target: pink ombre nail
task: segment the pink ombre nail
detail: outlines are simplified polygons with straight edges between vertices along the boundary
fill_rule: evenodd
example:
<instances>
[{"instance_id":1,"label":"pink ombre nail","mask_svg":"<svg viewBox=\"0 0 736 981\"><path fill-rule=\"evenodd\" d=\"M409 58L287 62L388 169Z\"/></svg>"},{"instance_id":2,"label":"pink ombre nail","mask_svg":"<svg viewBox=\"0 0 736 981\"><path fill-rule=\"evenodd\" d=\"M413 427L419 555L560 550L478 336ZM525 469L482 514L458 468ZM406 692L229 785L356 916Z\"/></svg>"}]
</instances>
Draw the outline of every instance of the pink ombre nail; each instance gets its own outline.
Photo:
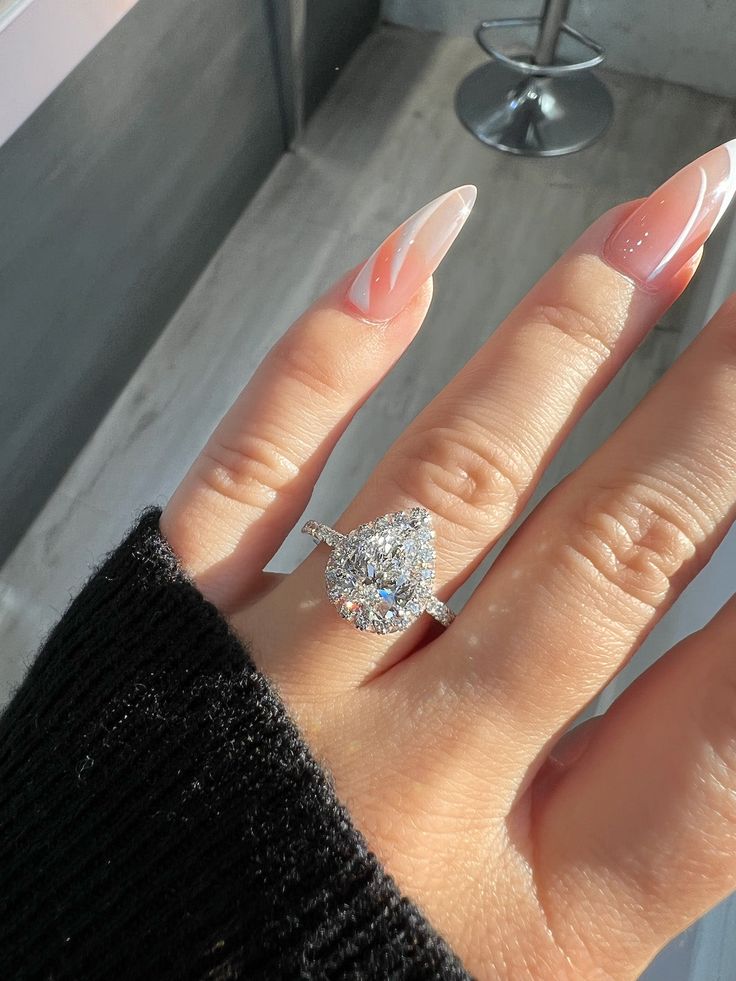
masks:
<instances>
[{"instance_id":1,"label":"pink ombre nail","mask_svg":"<svg viewBox=\"0 0 736 981\"><path fill-rule=\"evenodd\" d=\"M451 246L466 220L473 206L477 192L473 185L465 185L444 194L423 207L389 235L363 266L348 290L347 297L366 319L381 322L391 319L406 305L419 288L433 273Z\"/></svg>"},{"instance_id":2,"label":"pink ombre nail","mask_svg":"<svg viewBox=\"0 0 736 981\"><path fill-rule=\"evenodd\" d=\"M728 206L736 189L736 140L732 140L708 152L678 172L646 199L611 236L604 249L604 256L611 265L645 287L653 288L683 267L704 243L715 227Z\"/></svg>"}]
</instances>

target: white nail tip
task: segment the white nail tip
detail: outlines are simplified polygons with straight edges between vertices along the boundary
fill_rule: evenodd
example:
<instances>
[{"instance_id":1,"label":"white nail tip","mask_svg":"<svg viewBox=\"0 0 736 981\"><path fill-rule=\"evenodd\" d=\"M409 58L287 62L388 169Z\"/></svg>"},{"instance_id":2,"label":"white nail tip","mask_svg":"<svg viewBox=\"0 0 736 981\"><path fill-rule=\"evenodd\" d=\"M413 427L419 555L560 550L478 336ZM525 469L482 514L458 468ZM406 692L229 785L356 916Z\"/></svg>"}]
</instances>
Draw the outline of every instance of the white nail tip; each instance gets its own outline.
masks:
<instances>
[{"instance_id":1,"label":"white nail tip","mask_svg":"<svg viewBox=\"0 0 736 981\"><path fill-rule=\"evenodd\" d=\"M689 218L677 238L647 278L646 283L655 280L686 243L700 220L711 213L706 238L717 226L734 197L736 190L736 140L732 140L703 155L704 165L696 160L690 167L697 167L700 180L697 197ZM715 183L711 166L707 161L715 154L724 149L728 156L728 165L725 175ZM717 203L718 212L713 216L712 212Z\"/></svg>"},{"instance_id":2,"label":"white nail tip","mask_svg":"<svg viewBox=\"0 0 736 981\"><path fill-rule=\"evenodd\" d=\"M736 191L736 138L722 145L729 157L729 172L725 182L722 201L718 214L713 224L713 228L718 224L733 198Z\"/></svg>"},{"instance_id":3,"label":"white nail tip","mask_svg":"<svg viewBox=\"0 0 736 981\"><path fill-rule=\"evenodd\" d=\"M694 226L701 215L708 186L708 177L703 167L699 167L700 184L697 199L689 218L679 235L648 277L647 282L655 279L667 265L687 240Z\"/></svg>"},{"instance_id":4,"label":"white nail tip","mask_svg":"<svg viewBox=\"0 0 736 981\"><path fill-rule=\"evenodd\" d=\"M401 227L401 231L391 263L390 272L390 289L394 288L410 247L415 241L417 236L430 217L444 205L448 195L443 195L427 205L406 221Z\"/></svg>"},{"instance_id":5,"label":"white nail tip","mask_svg":"<svg viewBox=\"0 0 736 981\"><path fill-rule=\"evenodd\" d=\"M455 202L454 216L448 218L446 224L427 241L422 243L425 255L429 261L439 260L457 235L473 207L477 194L477 188L473 185L464 185L445 193L427 204L399 226L400 231L389 269L389 289L394 290L410 250L431 218L456 198L460 197L460 203ZM354 280L347 294L349 300L364 313L369 313L375 265L378 255L384 244L383 242L368 259ZM428 276L434 270L429 269Z\"/></svg>"},{"instance_id":6,"label":"white nail tip","mask_svg":"<svg viewBox=\"0 0 736 981\"><path fill-rule=\"evenodd\" d=\"M473 207L477 196L477 186L470 184L461 186L456 189L464 201L465 206L468 210L468 214Z\"/></svg>"},{"instance_id":7,"label":"white nail tip","mask_svg":"<svg viewBox=\"0 0 736 981\"><path fill-rule=\"evenodd\" d=\"M351 286L348 292L348 297L355 306L367 313L369 305L371 283L373 271L378 251L377 249L366 262Z\"/></svg>"}]
</instances>

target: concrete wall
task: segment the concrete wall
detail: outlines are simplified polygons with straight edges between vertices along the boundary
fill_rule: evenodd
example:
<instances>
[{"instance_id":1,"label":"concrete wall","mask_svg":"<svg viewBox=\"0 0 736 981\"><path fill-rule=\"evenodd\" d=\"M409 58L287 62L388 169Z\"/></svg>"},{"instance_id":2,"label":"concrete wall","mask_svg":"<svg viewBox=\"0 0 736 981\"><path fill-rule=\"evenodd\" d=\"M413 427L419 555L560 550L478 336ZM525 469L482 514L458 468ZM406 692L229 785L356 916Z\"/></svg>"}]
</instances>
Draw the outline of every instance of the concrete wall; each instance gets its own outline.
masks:
<instances>
[{"instance_id":1,"label":"concrete wall","mask_svg":"<svg viewBox=\"0 0 736 981\"><path fill-rule=\"evenodd\" d=\"M305 46L305 106L307 115L313 110L333 83L354 49L376 24L379 18L379 0L303 0L307 3ZM284 0L272 0L277 4Z\"/></svg>"},{"instance_id":2,"label":"concrete wall","mask_svg":"<svg viewBox=\"0 0 736 981\"><path fill-rule=\"evenodd\" d=\"M168 320L285 147L283 71L273 33L274 0L140 0L0 149L0 562L8 554ZM342 13L337 0L307 0L304 91L308 110L313 108L378 14L378 0L361 0Z\"/></svg>"},{"instance_id":3,"label":"concrete wall","mask_svg":"<svg viewBox=\"0 0 736 981\"><path fill-rule=\"evenodd\" d=\"M230 0L142 0L79 65L0 150L0 400L0 556L7 552L91 432L145 351L182 300L193 280L283 148L272 59L261 4Z\"/></svg>"}]
</instances>

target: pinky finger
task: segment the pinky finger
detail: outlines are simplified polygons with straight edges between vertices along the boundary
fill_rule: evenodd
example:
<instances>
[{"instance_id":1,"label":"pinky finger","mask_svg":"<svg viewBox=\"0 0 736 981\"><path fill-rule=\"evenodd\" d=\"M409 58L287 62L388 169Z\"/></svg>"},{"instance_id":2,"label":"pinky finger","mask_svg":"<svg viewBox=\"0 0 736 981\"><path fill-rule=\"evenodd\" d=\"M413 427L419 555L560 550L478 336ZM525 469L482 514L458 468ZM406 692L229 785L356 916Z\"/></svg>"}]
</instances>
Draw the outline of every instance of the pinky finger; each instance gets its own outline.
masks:
<instances>
[{"instance_id":1,"label":"pinky finger","mask_svg":"<svg viewBox=\"0 0 736 981\"><path fill-rule=\"evenodd\" d=\"M736 596L709 625L677 646L627 689L588 734L582 754L541 792L537 807L540 881L549 909L565 912L550 927L573 959L593 958L597 970L605 966L605 977L636 977L663 945L736 888Z\"/></svg>"}]
</instances>

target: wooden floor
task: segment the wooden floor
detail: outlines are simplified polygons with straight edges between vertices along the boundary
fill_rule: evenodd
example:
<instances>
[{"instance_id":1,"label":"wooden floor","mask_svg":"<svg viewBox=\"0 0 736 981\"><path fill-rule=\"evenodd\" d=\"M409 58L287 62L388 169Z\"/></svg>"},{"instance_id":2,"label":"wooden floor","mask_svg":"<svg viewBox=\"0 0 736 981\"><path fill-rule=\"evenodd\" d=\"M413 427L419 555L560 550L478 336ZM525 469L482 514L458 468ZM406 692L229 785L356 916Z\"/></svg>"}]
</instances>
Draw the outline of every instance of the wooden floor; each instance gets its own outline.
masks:
<instances>
[{"instance_id":1,"label":"wooden floor","mask_svg":"<svg viewBox=\"0 0 736 981\"><path fill-rule=\"evenodd\" d=\"M490 334L511 306L594 218L614 203L646 193L676 168L736 132L734 103L656 81L606 74L616 105L615 121L603 140L579 154L554 160L519 159L488 150L463 130L453 112L453 90L480 57L473 41L383 27L365 43L315 117L298 149L283 159L245 213L0 574L0 703L19 680L36 646L101 555L115 544L143 505L165 501L202 443L272 342L324 287L371 250L398 221L443 190L471 181L480 189L474 214L436 277L435 299L426 324L409 353L361 413L335 453L309 510L317 518L330 520L344 507L388 444ZM648 339L561 450L545 481L546 489L597 445L666 369L687 337L703 323L702 285L716 274L704 269L699 290L693 288ZM667 951L647 978L734 979L734 955L727 959L727 930L735 934L736 918L729 904ZM273 566L290 568L310 545L292 534ZM636 664L649 662L683 624L664 626ZM698 951L708 930L711 953L708 974L696 972ZM707 603L715 608L735 584L725 581L708 589Z\"/></svg>"}]
</instances>

